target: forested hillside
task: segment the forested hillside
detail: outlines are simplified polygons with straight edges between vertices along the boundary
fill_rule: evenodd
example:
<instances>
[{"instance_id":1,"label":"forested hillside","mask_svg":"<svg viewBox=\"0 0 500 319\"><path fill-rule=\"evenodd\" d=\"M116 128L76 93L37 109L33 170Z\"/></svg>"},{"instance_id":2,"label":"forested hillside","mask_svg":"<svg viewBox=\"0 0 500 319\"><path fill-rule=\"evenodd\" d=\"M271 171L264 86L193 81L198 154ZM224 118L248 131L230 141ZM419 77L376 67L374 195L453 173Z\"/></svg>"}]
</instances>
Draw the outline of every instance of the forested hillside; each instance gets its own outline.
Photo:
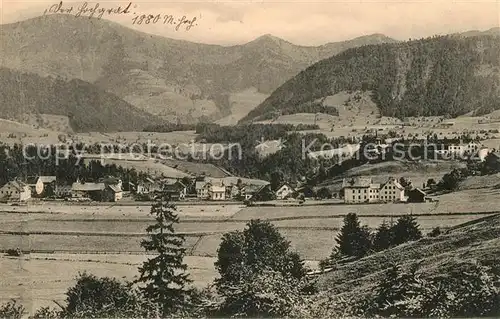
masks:
<instances>
[{"instance_id":1,"label":"forested hillside","mask_svg":"<svg viewBox=\"0 0 500 319\"><path fill-rule=\"evenodd\" d=\"M160 123L158 119L151 115L134 107L113 94L107 92L90 83L76 79L66 81L60 78L42 77L34 74L22 73L0 67L0 113L2 118L19 119L26 113L37 114L51 114L67 116L74 131L106 131L141 130L148 124Z\"/></svg>"},{"instance_id":2,"label":"forested hillside","mask_svg":"<svg viewBox=\"0 0 500 319\"><path fill-rule=\"evenodd\" d=\"M249 113L242 121L254 119L269 119L281 113L296 113L306 104L342 91L352 91L356 90L371 91L382 115L399 117L414 116L432 116L441 115L458 116L472 111L479 115L500 108L500 35L485 35L469 37L455 35L451 36L436 37L399 43L372 45L351 49L330 58L321 61L309 67L280 87L258 107Z\"/></svg>"}]
</instances>

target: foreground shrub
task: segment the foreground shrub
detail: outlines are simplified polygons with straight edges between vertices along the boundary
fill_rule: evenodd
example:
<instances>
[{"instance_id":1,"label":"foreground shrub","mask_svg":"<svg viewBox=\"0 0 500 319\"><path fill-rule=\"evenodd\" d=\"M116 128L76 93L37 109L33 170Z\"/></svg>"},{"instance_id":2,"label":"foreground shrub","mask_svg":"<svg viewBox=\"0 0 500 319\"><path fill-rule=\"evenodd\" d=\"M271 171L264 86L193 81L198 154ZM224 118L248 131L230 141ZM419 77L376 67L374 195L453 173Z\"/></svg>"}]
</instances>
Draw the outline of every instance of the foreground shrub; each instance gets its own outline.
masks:
<instances>
[{"instance_id":1,"label":"foreground shrub","mask_svg":"<svg viewBox=\"0 0 500 319\"><path fill-rule=\"evenodd\" d=\"M105 277L99 278L93 275L85 273L80 273L76 285L68 289L66 298L67 304L61 313L62 316L73 318L86 318L90 317L99 318L122 317L135 317L140 310L140 299L132 289L130 284L122 283L114 279Z\"/></svg>"},{"instance_id":2,"label":"foreground shrub","mask_svg":"<svg viewBox=\"0 0 500 319\"><path fill-rule=\"evenodd\" d=\"M227 286L225 296L219 306L217 316L250 317L285 317L294 316L304 301L302 290L304 283L292 277L286 277L280 272L270 270L266 270L258 273L247 272L244 277L241 284L233 286Z\"/></svg>"},{"instance_id":3,"label":"foreground shrub","mask_svg":"<svg viewBox=\"0 0 500 319\"><path fill-rule=\"evenodd\" d=\"M301 295L315 292L315 286L305 279L306 271L303 261L297 253L291 251L290 244L279 232L275 226L266 221L252 220L247 225L246 230L226 233L223 237L218 250L218 258L215 265L221 277L215 281L215 285L219 298L216 314L220 316L288 316L292 311L292 306L301 300Z\"/></svg>"},{"instance_id":4,"label":"foreground shrub","mask_svg":"<svg viewBox=\"0 0 500 319\"><path fill-rule=\"evenodd\" d=\"M0 305L0 318L16 319L20 319L22 318L25 311L25 308L21 305L17 303L18 302L14 300L2 305Z\"/></svg>"},{"instance_id":5,"label":"foreground shrub","mask_svg":"<svg viewBox=\"0 0 500 319\"><path fill-rule=\"evenodd\" d=\"M399 266L394 266L389 269L384 277L379 283L374 295L365 304L366 316L402 317L500 317L500 278L492 269L474 262L453 263L442 273L430 278L423 278L417 272L416 266L407 271L403 271Z\"/></svg>"}]
</instances>

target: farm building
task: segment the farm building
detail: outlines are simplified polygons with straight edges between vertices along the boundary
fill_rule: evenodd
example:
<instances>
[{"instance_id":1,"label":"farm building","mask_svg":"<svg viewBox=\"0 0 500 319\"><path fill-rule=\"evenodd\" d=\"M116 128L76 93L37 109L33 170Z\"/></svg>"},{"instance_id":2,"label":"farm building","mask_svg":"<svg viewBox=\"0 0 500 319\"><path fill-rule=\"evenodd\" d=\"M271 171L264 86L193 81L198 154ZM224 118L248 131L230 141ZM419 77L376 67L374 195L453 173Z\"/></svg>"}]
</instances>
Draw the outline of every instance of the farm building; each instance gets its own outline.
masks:
<instances>
[{"instance_id":1,"label":"farm building","mask_svg":"<svg viewBox=\"0 0 500 319\"><path fill-rule=\"evenodd\" d=\"M29 177L27 180L27 184L30 186L33 196L41 197L48 196L52 195L55 191L55 185L57 180L56 176L36 176L34 177Z\"/></svg>"},{"instance_id":2,"label":"farm building","mask_svg":"<svg viewBox=\"0 0 500 319\"><path fill-rule=\"evenodd\" d=\"M422 190L418 188L413 188L407 192L407 202L416 203L421 203L426 201L426 193Z\"/></svg>"},{"instance_id":3,"label":"farm building","mask_svg":"<svg viewBox=\"0 0 500 319\"><path fill-rule=\"evenodd\" d=\"M105 189L104 190L102 199L103 201L114 202L121 200L123 197L123 192L120 184L112 184L110 185L106 185Z\"/></svg>"},{"instance_id":4,"label":"farm building","mask_svg":"<svg viewBox=\"0 0 500 319\"><path fill-rule=\"evenodd\" d=\"M113 179L109 179L96 183L83 183L79 181L72 184L72 190L71 190L73 198L87 198L98 201L106 201L113 202L121 200L123 196L122 185L121 180Z\"/></svg>"},{"instance_id":5,"label":"farm building","mask_svg":"<svg viewBox=\"0 0 500 319\"><path fill-rule=\"evenodd\" d=\"M73 182L71 191L72 193L72 197L75 198L88 198L97 200L101 198L101 195L103 191L104 191L106 187L104 183L83 183L79 181L78 181L74 183Z\"/></svg>"},{"instance_id":6,"label":"farm building","mask_svg":"<svg viewBox=\"0 0 500 319\"><path fill-rule=\"evenodd\" d=\"M22 202L26 201L31 198L31 188L26 184L22 182L18 181L11 181L6 184L0 188L0 197L2 200L11 201Z\"/></svg>"},{"instance_id":7,"label":"farm building","mask_svg":"<svg viewBox=\"0 0 500 319\"><path fill-rule=\"evenodd\" d=\"M242 190L242 194L246 200L268 200L272 199L275 195L274 192L272 192L270 188L270 184L262 185L261 185L250 184L245 186Z\"/></svg>"}]
</instances>

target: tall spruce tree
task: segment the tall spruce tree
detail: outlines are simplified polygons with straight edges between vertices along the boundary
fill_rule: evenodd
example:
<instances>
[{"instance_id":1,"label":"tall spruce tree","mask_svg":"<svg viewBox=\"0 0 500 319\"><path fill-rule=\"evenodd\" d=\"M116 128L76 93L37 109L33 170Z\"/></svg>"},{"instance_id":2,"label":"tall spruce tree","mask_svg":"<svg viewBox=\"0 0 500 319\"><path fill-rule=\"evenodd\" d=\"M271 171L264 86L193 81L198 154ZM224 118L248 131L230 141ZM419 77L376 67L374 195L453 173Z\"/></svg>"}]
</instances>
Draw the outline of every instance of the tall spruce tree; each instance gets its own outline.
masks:
<instances>
[{"instance_id":1,"label":"tall spruce tree","mask_svg":"<svg viewBox=\"0 0 500 319\"><path fill-rule=\"evenodd\" d=\"M406 242L411 241L417 240L422 238L422 233L417 222L416 218L410 215L403 216L398 218L397 222L391 227L392 237L392 245L399 245Z\"/></svg>"},{"instance_id":2,"label":"tall spruce tree","mask_svg":"<svg viewBox=\"0 0 500 319\"><path fill-rule=\"evenodd\" d=\"M189 298L192 292L187 287L191 282L186 272L187 268L183 261L186 251L183 247L185 241L184 236L175 233L174 224L178 223L179 219L175 212L175 206L169 202L167 197L161 196L152 207L150 214L154 216L156 223L151 225L146 228L149 238L141 242L141 246L149 253L156 253L156 256L149 259L139 268L140 276L136 283L140 283L144 284L140 288L146 298L156 303L161 316L165 318L186 309L189 305Z\"/></svg>"},{"instance_id":3,"label":"tall spruce tree","mask_svg":"<svg viewBox=\"0 0 500 319\"><path fill-rule=\"evenodd\" d=\"M332 256L333 258L337 255L346 256L361 257L367 254L371 248L370 232L367 226L361 226L357 216L355 213L349 213L344 219L344 224L341 229L339 234L336 239L337 245L334 249Z\"/></svg>"}]
</instances>

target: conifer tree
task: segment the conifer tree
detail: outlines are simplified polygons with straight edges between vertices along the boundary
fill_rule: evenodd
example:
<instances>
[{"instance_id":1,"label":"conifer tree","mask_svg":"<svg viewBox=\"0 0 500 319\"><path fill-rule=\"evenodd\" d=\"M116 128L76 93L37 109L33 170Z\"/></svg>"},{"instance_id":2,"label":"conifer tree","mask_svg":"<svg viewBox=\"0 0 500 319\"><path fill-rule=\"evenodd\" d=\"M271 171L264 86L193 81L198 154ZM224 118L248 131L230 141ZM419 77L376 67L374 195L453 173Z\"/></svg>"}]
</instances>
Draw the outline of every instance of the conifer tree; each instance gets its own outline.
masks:
<instances>
[{"instance_id":1,"label":"conifer tree","mask_svg":"<svg viewBox=\"0 0 500 319\"><path fill-rule=\"evenodd\" d=\"M393 242L392 240L393 245L399 245L406 242L416 240L422 238L422 233L416 220L416 218L410 215L409 215L398 218L396 224L391 227Z\"/></svg>"},{"instance_id":2,"label":"conifer tree","mask_svg":"<svg viewBox=\"0 0 500 319\"><path fill-rule=\"evenodd\" d=\"M162 317L168 317L177 312L186 309L189 305L190 290L186 286L192 283L186 272L187 267L183 260L185 253L183 246L185 241L184 236L175 233L174 224L178 223L179 219L175 212L175 206L168 202L168 198L161 196L152 207L150 214L154 216L156 223L151 225L146 228L149 238L141 242L141 246L149 253L154 253L157 255L149 259L139 268L140 276L136 283L140 283L144 284L140 288L146 298L156 303Z\"/></svg>"},{"instance_id":3,"label":"conifer tree","mask_svg":"<svg viewBox=\"0 0 500 319\"><path fill-rule=\"evenodd\" d=\"M361 226L357 216L355 213L349 213L344 219L344 224L341 229L339 234L336 239L337 245L334 250L332 258L337 254L346 256L361 257L367 254L371 247L370 232L366 226Z\"/></svg>"},{"instance_id":4,"label":"conifer tree","mask_svg":"<svg viewBox=\"0 0 500 319\"><path fill-rule=\"evenodd\" d=\"M382 224L378 227L375 235L373 241L373 249L376 251L381 251L389 248L393 245L393 241L391 227L384 220Z\"/></svg>"}]
</instances>

